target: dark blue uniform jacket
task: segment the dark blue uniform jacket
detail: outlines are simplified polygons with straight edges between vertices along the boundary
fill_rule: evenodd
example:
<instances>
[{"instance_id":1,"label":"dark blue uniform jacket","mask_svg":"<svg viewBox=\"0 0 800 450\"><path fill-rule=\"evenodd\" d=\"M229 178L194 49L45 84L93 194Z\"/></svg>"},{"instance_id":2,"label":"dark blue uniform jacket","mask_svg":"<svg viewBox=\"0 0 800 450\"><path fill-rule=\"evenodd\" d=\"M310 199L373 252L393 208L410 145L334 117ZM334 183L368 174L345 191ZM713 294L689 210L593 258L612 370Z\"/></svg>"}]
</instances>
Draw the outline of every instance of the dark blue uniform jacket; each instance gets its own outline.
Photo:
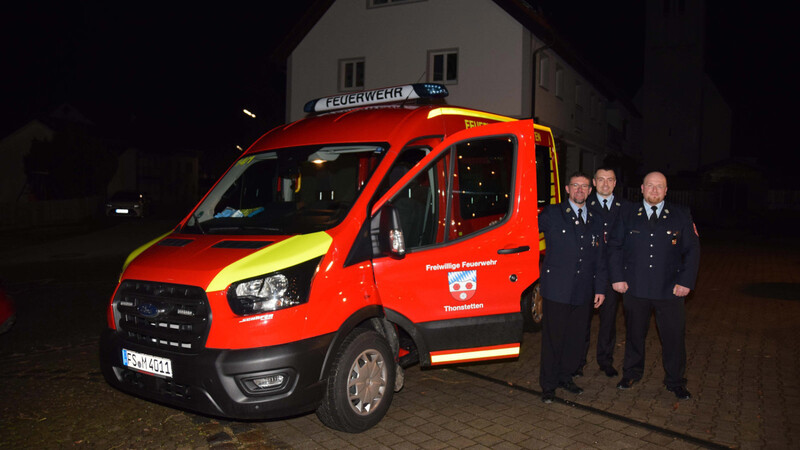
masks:
<instances>
[{"instance_id":1,"label":"dark blue uniform jacket","mask_svg":"<svg viewBox=\"0 0 800 450\"><path fill-rule=\"evenodd\" d=\"M694 290L699 266L700 250L699 239L696 233L690 211L680 206L666 202L655 226L649 225L647 213L642 202L624 204L621 214L610 235L608 245L610 273L611 283L625 281L628 285L628 292L636 297L660 300L676 298L673 294L675 283Z\"/></svg>"},{"instance_id":2,"label":"dark blue uniform jacket","mask_svg":"<svg viewBox=\"0 0 800 450\"><path fill-rule=\"evenodd\" d=\"M540 268L541 295L548 300L573 305L582 305L593 301L595 294L605 294L608 278L603 237L602 222L589 210L587 214L587 224L578 226L575 212L567 200L559 204L546 206L538 218L540 232L544 233L546 247L544 260Z\"/></svg>"},{"instance_id":3,"label":"dark blue uniform jacket","mask_svg":"<svg viewBox=\"0 0 800 450\"><path fill-rule=\"evenodd\" d=\"M619 217L623 205L630 203L628 200L623 199L616 195L611 205L609 205L609 210L605 210L603 207L602 202L594 191L588 198L586 203L589 207L589 210L593 213L595 217L603 222L603 228L606 238L603 242L607 243L608 234L613 230L615 224Z\"/></svg>"}]
</instances>

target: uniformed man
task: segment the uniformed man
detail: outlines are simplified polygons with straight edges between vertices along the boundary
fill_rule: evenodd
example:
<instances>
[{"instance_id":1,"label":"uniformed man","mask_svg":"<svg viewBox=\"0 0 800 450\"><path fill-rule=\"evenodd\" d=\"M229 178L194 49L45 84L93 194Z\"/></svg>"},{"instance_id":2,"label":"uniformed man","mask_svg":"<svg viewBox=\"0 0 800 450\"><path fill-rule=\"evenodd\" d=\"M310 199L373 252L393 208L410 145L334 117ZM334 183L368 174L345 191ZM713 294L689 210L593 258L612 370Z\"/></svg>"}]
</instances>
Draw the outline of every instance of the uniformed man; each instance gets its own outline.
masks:
<instances>
[{"instance_id":1,"label":"uniformed man","mask_svg":"<svg viewBox=\"0 0 800 450\"><path fill-rule=\"evenodd\" d=\"M569 199L557 205L548 205L539 216L539 230L544 233L546 248L540 276L543 301L543 320L540 374L540 385L543 391L542 400L546 403L553 402L555 389L560 387L574 394L580 394L583 390L574 383L572 375L578 368L583 350L586 326L592 306L599 307L603 302L607 280L607 272L604 255L605 247L603 242L602 223L587 209L586 200L591 190L589 177L577 172L570 177L565 189Z\"/></svg>"},{"instance_id":2,"label":"uniformed man","mask_svg":"<svg viewBox=\"0 0 800 450\"><path fill-rule=\"evenodd\" d=\"M685 370L686 364L684 299L694 287L698 271L700 252L699 240L689 210L665 201L667 190L667 178L657 171L645 175L641 188L644 199L641 203L632 203L622 211L609 239L610 275L614 290L623 294L627 333L622 379L616 386L620 389L628 389L643 377L645 356L645 342L652 314L654 310L662 347L662 361L665 374L664 386L679 399L688 399L692 396L686 388Z\"/></svg>"},{"instance_id":3,"label":"uniformed man","mask_svg":"<svg viewBox=\"0 0 800 450\"><path fill-rule=\"evenodd\" d=\"M588 207L595 217L602 221L604 241L607 242L607 237L618 217L623 205L629 202L613 193L617 182L614 168L602 167L596 170L592 182L595 189L586 202ZM616 319L619 302L621 295L608 286L603 304L597 309L599 318L599 328L596 347L596 360L600 370L610 377L618 376L618 372L613 365L613 357L616 341ZM583 375L582 370L586 363L586 359L590 346L591 324L592 310L587 325L585 340L585 349L580 367L575 375Z\"/></svg>"}]
</instances>

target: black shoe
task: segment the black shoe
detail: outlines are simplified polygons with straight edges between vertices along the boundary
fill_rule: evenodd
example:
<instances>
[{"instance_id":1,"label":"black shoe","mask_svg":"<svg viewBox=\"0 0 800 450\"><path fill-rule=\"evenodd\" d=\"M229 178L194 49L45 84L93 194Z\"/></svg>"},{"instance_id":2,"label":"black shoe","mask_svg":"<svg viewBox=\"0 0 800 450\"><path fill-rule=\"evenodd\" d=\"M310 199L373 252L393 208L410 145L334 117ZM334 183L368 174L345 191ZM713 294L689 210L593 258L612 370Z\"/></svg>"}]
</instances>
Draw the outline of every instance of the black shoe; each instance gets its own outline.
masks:
<instances>
[{"instance_id":1,"label":"black shoe","mask_svg":"<svg viewBox=\"0 0 800 450\"><path fill-rule=\"evenodd\" d=\"M581 377L584 375L583 372L582 368L578 368L572 375L572 377Z\"/></svg>"},{"instance_id":2,"label":"black shoe","mask_svg":"<svg viewBox=\"0 0 800 450\"><path fill-rule=\"evenodd\" d=\"M546 391L542 393L541 399L543 403L548 404L552 403L555 399L555 395L554 391Z\"/></svg>"},{"instance_id":3,"label":"black shoe","mask_svg":"<svg viewBox=\"0 0 800 450\"><path fill-rule=\"evenodd\" d=\"M623 390L631 388L638 380L636 380L628 378L623 377L617 385L617 388Z\"/></svg>"},{"instance_id":4,"label":"black shoe","mask_svg":"<svg viewBox=\"0 0 800 450\"><path fill-rule=\"evenodd\" d=\"M614 377L618 375L618 371L612 366L608 365L609 366L602 366L601 365L600 370L604 372L606 376L610 377Z\"/></svg>"},{"instance_id":5,"label":"black shoe","mask_svg":"<svg viewBox=\"0 0 800 450\"><path fill-rule=\"evenodd\" d=\"M578 386L571 380L568 381L562 382L559 383L559 387L564 389L574 394L581 394L584 390Z\"/></svg>"},{"instance_id":6,"label":"black shoe","mask_svg":"<svg viewBox=\"0 0 800 450\"><path fill-rule=\"evenodd\" d=\"M675 395L677 399L682 400L686 400L691 398L690 392L683 386L678 386L676 387L666 387L667 390L671 392Z\"/></svg>"}]
</instances>

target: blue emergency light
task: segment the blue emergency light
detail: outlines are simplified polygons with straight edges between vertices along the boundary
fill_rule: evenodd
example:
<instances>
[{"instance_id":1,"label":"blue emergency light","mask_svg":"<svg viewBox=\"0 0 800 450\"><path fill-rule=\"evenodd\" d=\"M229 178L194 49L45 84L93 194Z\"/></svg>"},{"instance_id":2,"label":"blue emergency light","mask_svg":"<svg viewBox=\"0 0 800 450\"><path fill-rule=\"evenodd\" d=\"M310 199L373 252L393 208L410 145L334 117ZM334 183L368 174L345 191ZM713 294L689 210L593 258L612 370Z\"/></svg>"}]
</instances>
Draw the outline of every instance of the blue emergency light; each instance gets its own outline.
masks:
<instances>
[{"instance_id":1,"label":"blue emergency light","mask_svg":"<svg viewBox=\"0 0 800 450\"><path fill-rule=\"evenodd\" d=\"M416 83L411 84L343 94L316 99L305 103L304 112L309 113L330 111L334 110L389 103L398 102L414 99L437 98L443 98L449 95L447 88L442 84L430 83Z\"/></svg>"}]
</instances>

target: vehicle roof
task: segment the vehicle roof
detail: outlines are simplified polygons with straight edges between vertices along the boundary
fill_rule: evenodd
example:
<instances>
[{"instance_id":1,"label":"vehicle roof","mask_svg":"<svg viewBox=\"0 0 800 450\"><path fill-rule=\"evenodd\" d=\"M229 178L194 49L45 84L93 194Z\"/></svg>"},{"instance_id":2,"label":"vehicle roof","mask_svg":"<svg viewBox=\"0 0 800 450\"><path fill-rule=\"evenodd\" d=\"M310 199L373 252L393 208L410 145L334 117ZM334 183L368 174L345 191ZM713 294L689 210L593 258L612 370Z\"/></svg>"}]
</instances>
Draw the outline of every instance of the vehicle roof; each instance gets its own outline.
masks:
<instances>
[{"instance_id":1,"label":"vehicle roof","mask_svg":"<svg viewBox=\"0 0 800 450\"><path fill-rule=\"evenodd\" d=\"M464 120L474 120L479 116L488 122L517 120L477 110L444 105L395 105L370 106L310 116L285 125L274 128L259 139L249 148L247 152L257 152L269 149L294 146L323 144L337 142L341 143L406 141L421 136L445 136L464 129Z\"/></svg>"}]
</instances>

